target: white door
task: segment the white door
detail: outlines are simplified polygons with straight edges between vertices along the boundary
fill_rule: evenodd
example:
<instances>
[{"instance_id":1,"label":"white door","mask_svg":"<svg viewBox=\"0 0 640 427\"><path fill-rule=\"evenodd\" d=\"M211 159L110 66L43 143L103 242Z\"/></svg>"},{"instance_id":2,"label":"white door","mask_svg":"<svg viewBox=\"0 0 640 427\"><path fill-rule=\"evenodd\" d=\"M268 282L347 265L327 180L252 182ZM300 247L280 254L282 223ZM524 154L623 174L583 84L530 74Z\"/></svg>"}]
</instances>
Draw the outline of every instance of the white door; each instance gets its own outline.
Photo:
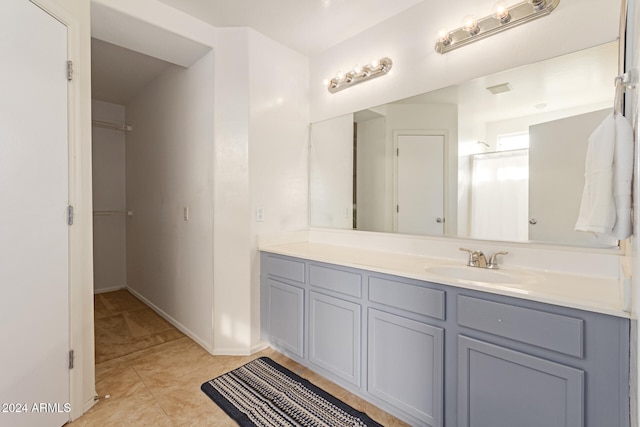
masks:
<instances>
[{"instance_id":1,"label":"white door","mask_svg":"<svg viewBox=\"0 0 640 427\"><path fill-rule=\"evenodd\" d=\"M0 70L0 287L0 426L60 426L69 420L69 273L68 226L66 220L68 193L67 81L66 74L67 48L67 27L28 0L0 1L0 56L2 63Z\"/></svg>"},{"instance_id":2,"label":"white door","mask_svg":"<svg viewBox=\"0 0 640 427\"><path fill-rule=\"evenodd\" d=\"M397 164L396 193L397 197L396 214L396 227L397 233L427 235L444 235L444 135L397 135Z\"/></svg>"}]
</instances>

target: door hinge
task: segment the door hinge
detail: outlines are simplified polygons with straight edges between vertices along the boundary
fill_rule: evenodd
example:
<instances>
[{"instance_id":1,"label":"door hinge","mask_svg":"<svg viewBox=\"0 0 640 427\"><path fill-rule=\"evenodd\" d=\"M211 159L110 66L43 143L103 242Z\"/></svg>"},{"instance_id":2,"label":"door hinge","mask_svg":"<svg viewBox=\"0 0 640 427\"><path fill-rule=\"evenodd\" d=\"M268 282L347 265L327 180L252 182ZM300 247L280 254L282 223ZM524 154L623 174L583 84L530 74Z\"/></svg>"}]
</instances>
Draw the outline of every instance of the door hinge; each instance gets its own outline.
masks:
<instances>
[{"instance_id":1,"label":"door hinge","mask_svg":"<svg viewBox=\"0 0 640 427\"><path fill-rule=\"evenodd\" d=\"M397 148L396 151L396 156L399 157L399 148Z\"/></svg>"},{"instance_id":2,"label":"door hinge","mask_svg":"<svg viewBox=\"0 0 640 427\"><path fill-rule=\"evenodd\" d=\"M73 369L74 367L74 350L69 350L69 369Z\"/></svg>"},{"instance_id":3,"label":"door hinge","mask_svg":"<svg viewBox=\"0 0 640 427\"><path fill-rule=\"evenodd\" d=\"M67 209L67 223L69 226L73 225L74 219L74 209L72 205L69 205Z\"/></svg>"},{"instance_id":4,"label":"door hinge","mask_svg":"<svg viewBox=\"0 0 640 427\"><path fill-rule=\"evenodd\" d=\"M70 60L68 60L67 63L67 77L68 81L72 81L73 77L73 62Z\"/></svg>"},{"instance_id":5,"label":"door hinge","mask_svg":"<svg viewBox=\"0 0 640 427\"><path fill-rule=\"evenodd\" d=\"M396 212L399 213L399 205L396 205Z\"/></svg>"}]
</instances>

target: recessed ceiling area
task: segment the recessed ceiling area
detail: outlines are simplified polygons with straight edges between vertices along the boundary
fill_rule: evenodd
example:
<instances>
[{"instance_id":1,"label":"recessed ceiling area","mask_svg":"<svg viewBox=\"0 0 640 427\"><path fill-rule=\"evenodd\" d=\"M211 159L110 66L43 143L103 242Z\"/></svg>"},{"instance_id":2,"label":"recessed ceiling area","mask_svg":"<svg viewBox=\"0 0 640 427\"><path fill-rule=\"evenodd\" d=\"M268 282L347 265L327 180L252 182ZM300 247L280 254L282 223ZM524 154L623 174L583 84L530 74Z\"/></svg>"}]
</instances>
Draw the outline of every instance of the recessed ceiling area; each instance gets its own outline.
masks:
<instances>
[{"instance_id":1,"label":"recessed ceiling area","mask_svg":"<svg viewBox=\"0 0 640 427\"><path fill-rule=\"evenodd\" d=\"M122 105L126 105L131 99L169 67L174 65L162 60L127 49L98 39L92 38L91 42L92 52L91 68L92 76L92 98L101 101Z\"/></svg>"}]
</instances>

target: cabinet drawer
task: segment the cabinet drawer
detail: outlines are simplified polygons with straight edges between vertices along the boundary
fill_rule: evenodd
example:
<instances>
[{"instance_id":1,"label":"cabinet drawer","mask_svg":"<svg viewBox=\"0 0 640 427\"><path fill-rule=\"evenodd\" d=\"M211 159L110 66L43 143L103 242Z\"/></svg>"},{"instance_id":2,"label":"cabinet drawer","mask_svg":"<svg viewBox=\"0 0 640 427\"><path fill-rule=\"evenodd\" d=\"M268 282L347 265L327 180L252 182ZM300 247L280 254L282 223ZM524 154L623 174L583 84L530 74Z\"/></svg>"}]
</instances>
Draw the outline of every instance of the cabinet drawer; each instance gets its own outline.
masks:
<instances>
[{"instance_id":1,"label":"cabinet drawer","mask_svg":"<svg viewBox=\"0 0 640 427\"><path fill-rule=\"evenodd\" d=\"M315 265L309 265L309 281L312 286L321 288L357 298L361 297L361 274Z\"/></svg>"},{"instance_id":2,"label":"cabinet drawer","mask_svg":"<svg viewBox=\"0 0 640 427\"><path fill-rule=\"evenodd\" d=\"M295 281L301 283L305 283L305 266L304 262L293 260L280 258L271 256L266 257L267 262L266 269L267 274Z\"/></svg>"},{"instance_id":3,"label":"cabinet drawer","mask_svg":"<svg viewBox=\"0 0 640 427\"><path fill-rule=\"evenodd\" d=\"M457 317L459 325L481 331L581 358L584 356L583 352L584 321L581 319L558 315L537 310L518 307L460 295L457 300Z\"/></svg>"},{"instance_id":4,"label":"cabinet drawer","mask_svg":"<svg viewBox=\"0 0 640 427\"><path fill-rule=\"evenodd\" d=\"M373 277L369 277L369 301L378 303L442 320L445 320L445 292L414 285Z\"/></svg>"}]
</instances>

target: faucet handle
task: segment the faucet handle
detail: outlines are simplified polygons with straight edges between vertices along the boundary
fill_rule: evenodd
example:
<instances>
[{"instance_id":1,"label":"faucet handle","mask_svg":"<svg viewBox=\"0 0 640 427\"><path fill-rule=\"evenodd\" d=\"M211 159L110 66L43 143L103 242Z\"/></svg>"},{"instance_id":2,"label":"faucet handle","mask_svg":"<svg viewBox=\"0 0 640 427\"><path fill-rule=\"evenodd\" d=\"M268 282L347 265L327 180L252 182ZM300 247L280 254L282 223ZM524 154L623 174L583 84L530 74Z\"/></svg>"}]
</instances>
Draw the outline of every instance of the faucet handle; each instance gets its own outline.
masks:
<instances>
[{"instance_id":1,"label":"faucet handle","mask_svg":"<svg viewBox=\"0 0 640 427\"><path fill-rule=\"evenodd\" d=\"M473 251L469 249L463 248L459 248L460 251L463 251L468 252L469 256L467 265L473 267L476 265L476 259Z\"/></svg>"},{"instance_id":2,"label":"faucet handle","mask_svg":"<svg viewBox=\"0 0 640 427\"><path fill-rule=\"evenodd\" d=\"M505 251L500 251L491 255L491 256L488 263L487 268L492 269L499 269L497 258L498 255L506 255L509 253Z\"/></svg>"}]
</instances>

